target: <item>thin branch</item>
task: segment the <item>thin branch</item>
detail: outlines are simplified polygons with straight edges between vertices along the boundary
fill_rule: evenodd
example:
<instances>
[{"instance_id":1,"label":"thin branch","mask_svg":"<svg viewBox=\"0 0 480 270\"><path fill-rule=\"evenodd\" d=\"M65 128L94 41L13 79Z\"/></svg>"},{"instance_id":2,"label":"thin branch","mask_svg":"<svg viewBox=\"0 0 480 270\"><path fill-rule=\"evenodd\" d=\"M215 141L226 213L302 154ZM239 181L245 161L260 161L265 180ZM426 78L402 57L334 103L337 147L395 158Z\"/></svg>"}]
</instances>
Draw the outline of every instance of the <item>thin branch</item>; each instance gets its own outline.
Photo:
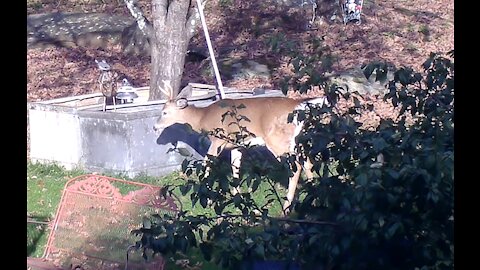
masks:
<instances>
[{"instance_id":1,"label":"thin branch","mask_svg":"<svg viewBox=\"0 0 480 270\"><path fill-rule=\"evenodd\" d=\"M137 0L124 0L125 3L132 16L134 17L136 21L138 26L144 35L148 37L150 39L152 38L154 33L153 31L153 27L149 23L141 9L139 8L137 4Z\"/></svg>"},{"instance_id":2,"label":"thin branch","mask_svg":"<svg viewBox=\"0 0 480 270\"><path fill-rule=\"evenodd\" d=\"M334 222L324 221L309 220L301 219L293 219L282 217L276 217L266 216L270 219L279 221L295 223L304 224L326 225L333 226L339 226L339 224ZM205 219L215 221L219 218L234 218L243 217L243 215L239 214L220 214L222 215L217 215L213 217L204 217ZM262 216L258 215L255 216L262 219Z\"/></svg>"},{"instance_id":3,"label":"thin branch","mask_svg":"<svg viewBox=\"0 0 480 270\"><path fill-rule=\"evenodd\" d=\"M278 217L271 217L269 218L274 219L280 221L296 223L307 224L325 225L338 226L340 225L337 223L325 221L306 220L294 219Z\"/></svg>"},{"instance_id":4,"label":"thin branch","mask_svg":"<svg viewBox=\"0 0 480 270\"><path fill-rule=\"evenodd\" d=\"M283 209L282 202L282 201L275 188L273 184L270 179L267 178L267 181L270 185L275 195L276 196L278 201L282 207L282 211L284 215L284 216L288 216L287 215L286 209Z\"/></svg>"},{"instance_id":5,"label":"thin branch","mask_svg":"<svg viewBox=\"0 0 480 270\"><path fill-rule=\"evenodd\" d=\"M40 221L30 218L27 217L27 223L32 223L37 224L48 225L51 223L49 222Z\"/></svg>"},{"instance_id":6,"label":"thin branch","mask_svg":"<svg viewBox=\"0 0 480 270\"><path fill-rule=\"evenodd\" d=\"M197 6L193 7L193 4L189 10L186 22L186 32L189 39L192 38L195 33L196 29L200 22L200 14ZM202 6L205 6L207 0L203 1Z\"/></svg>"},{"instance_id":7,"label":"thin branch","mask_svg":"<svg viewBox=\"0 0 480 270\"><path fill-rule=\"evenodd\" d=\"M168 193L175 198L180 205L180 212L183 212L183 204L180 199L176 194L171 191Z\"/></svg>"}]
</instances>

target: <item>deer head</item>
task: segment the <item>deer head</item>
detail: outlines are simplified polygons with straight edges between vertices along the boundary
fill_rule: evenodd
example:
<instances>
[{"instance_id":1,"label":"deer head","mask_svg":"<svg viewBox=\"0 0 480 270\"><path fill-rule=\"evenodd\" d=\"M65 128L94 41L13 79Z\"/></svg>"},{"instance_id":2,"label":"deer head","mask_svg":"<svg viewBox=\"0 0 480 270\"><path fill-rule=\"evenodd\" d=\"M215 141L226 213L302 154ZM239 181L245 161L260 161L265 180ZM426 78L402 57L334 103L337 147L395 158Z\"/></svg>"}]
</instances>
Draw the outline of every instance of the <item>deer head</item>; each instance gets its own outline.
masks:
<instances>
[{"instance_id":1,"label":"deer head","mask_svg":"<svg viewBox=\"0 0 480 270\"><path fill-rule=\"evenodd\" d=\"M175 100L173 93L173 88L172 88L169 80L163 80L165 88L159 87L159 90L166 95L168 99L163 109L162 110L161 115L157 122L154 126L154 130L157 132L163 129L176 123L185 124L189 118L188 115L184 116L182 115L185 113L184 109L188 107L188 103L187 99L183 98Z\"/></svg>"}]
</instances>

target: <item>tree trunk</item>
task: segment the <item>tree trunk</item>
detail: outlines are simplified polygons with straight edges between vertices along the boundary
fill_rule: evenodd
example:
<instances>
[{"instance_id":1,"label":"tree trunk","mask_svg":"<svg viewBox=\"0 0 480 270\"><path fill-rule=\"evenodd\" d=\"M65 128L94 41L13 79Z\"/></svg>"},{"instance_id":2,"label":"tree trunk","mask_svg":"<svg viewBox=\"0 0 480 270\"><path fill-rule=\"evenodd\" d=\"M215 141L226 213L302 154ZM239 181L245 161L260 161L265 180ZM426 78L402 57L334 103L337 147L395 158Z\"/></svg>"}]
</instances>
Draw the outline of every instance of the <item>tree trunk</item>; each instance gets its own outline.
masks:
<instances>
[{"instance_id":1,"label":"tree trunk","mask_svg":"<svg viewBox=\"0 0 480 270\"><path fill-rule=\"evenodd\" d=\"M164 98L173 98L177 96L179 91L184 68L185 58L190 39L193 36L195 21L191 21L191 13L196 13L192 6L192 1L186 0L152 0L153 30L153 36L151 44L152 53L151 56L151 63L150 100L156 100ZM164 89L164 81L169 81L173 89L173 97L166 97L159 89L160 87Z\"/></svg>"},{"instance_id":2,"label":"tree trunk","mask_svg":"<svg viewBox=\"0 0 480 270\"><path fill-rule=\"evenodd\" d=\"M152 0L152 8L153 26L150 24L137 4L137 0L124 0L125 4L136 21L139 28L149 41L151 49L151 60L150 89L149 100L156 100L164 98L173 98L177 96L179 91L184 68L185 59L188 45L194 33L200 19L197 9L194 5L194 0ZM168 81L173 89L173 95L168 97L159 89L165 89L164 82ZM205 0L201 3L207 2Z\"/></svg>"}]
</instances>

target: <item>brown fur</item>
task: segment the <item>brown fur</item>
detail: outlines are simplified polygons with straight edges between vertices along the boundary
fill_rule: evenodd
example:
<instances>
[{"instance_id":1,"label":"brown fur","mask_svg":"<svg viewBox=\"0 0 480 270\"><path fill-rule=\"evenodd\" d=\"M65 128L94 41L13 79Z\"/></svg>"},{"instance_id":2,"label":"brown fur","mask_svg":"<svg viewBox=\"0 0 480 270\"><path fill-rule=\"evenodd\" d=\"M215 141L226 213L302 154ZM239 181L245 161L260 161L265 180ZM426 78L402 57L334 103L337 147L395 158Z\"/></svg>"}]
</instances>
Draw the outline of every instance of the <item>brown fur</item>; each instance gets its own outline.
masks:
<instances>
[{"instance_id":1,"label":"brown fur","mask_svg":"<svg viewBox=\"0 0 480 270\"><path fill-rule=\"evenodd\" d=\"M238 109L237 114L247 117L250 121L242 121L240 124L245 127L250 132L263 139L266 146L277 158L284 154L290 152L290 146L294 138L295 124L287 122L288 115L295 110L295 107L306 100L297 100L284 97L261 97L257 98L233 99L226 99L218 101L204 108L188 106L182 109L178 107L173 101L167 102L162 112L162 116L158 119L155 129L160 130L176 123L186 124L187 122L196 132L206 131L210 131L216 128L222 128L227 134L240 131L236 125L227 125L233 120L228 118L222 123L222 116L226 111L231 111L234 104L237 107L243 104L246 108ZM298 181L302 167L297 161L297 170L292 178L290 178L287 199L284 206L284 210L291 204ZM221 139L209 136L212 143L207 153L217 157L223 149L232 147L232 145L227 143ZM313 176L311 172L311 162L305 164L307 176L310 178ZM216 149L220 149L219 153Z\"/></svg>"}]
</instances>

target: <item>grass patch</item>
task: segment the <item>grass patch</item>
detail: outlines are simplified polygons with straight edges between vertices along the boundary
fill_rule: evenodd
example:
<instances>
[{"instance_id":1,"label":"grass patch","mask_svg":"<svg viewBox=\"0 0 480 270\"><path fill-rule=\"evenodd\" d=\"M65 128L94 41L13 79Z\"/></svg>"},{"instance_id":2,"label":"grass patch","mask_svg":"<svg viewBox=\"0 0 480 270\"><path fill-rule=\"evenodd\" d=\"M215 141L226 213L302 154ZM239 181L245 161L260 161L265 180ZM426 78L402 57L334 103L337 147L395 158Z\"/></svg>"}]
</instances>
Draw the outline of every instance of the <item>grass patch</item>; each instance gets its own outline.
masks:
<instances>
[{"instance_id":1,"label":"grass patch","mask_svg":"<svg viewBox=\"0 0 480 270\"><path fill-rule=\"evenodd\" d=\"M48 225L41 222L48 222L54 219L61 197L64 187L68 180L88 172L80 170L67 170L60 166L53 164L47 165L27 162L27 216L41 223L27 223L27 256L36 257L40 257L44 254L45 247L50 231ZM144 175L140 175L134 178L130 178L125 175L119 174L104 174L111 177L132 181L160 186L173 185L177 185L181 183L182 177L181 173L176 172L163 177L155 177ZM189 211L194 215L214 215L214 210L210 208L203 209L199 202L193 207L190 198L190 192L183 197L178 189L175 193L181 201L183 209ZM197 262L203 263L202 269L220 269L214 264L203 260L200 250L194 248L188 256L191 265ZM254 193L258 205L263 205L268 199L266 195L269 187L266 182L262 182L258 191ZM184 269L177 265L173 259L167 258L167 268L170 269ZM281 209L281 205L274 204L269 209L271 215L280 214ZM122 194L126 194L131 188L126 185L124 186L120 185L119 188ZM286 191L283 187L278 190L280 196L286 195Z\"/></svg>"},{"instance_id":2,"label":"grass patch","mask_svg":"<svg viewBox=\"0 0 480 270\"><path fill-rule=\"evenodd\" d=\"M48 222L54 219L61 197L64 187L68 180L86 173L85 171L79 170L66 170L62 167L54 164L47 165L27 162L27 215L32 222L27 222L27 256L35 257L39 257L43 256L50 229L44 222ZM120 174L105 174L108 176L121 179L162 186L169 185L178 184L180 175L179 173L173 173L163 177L154 177L143 175L138 176L133 179ZM203 266L202 269L219 269L215 264L204 261L200 251L194 249L189 255L189 259L193 262L201 262ZM178 192L179 197L184 207L196 214L210 212L210 209L204 209L198 204L193 208L191 207L190 196L183 196ZM167 258L167 263L168 269L184 269L174 263L176 262ZM127 193L130 188L119 186L120 190L122 194Z\"/></svg>"},{"instance_id":3,"label":"grass patch","mask_svg":"<svg viewBox=\"0 0 480 270\"><path fill-rule=\"evenodd\" d=\"M408 52L409 53L413 53L418 52L418 49L416 45L412 43L407 43L409 44L404 45L404 50Z\"/></svg>"},{"instance_id":4,"label":"grass patch","mask_svg":"<svg viewBox=\"0 0 480 270\"><path fill-rule=\"evenodd\" d=\"M27 163L27 216L35 221L46 222L53 220L59 203L64 185L70 179L84 173L79 170L68 171L61 167L54 164L50 165L46 165ZM40 223L27 223L27 256L42 257L49 233L48 226Z\"/></svg>"},{"instance_id":5,"label":"grass patch","mask_svg":"<svg viewBox=\"0 0 480 270\"><path fill-rule=\"evenodd\" d=\"M426 36L430 36L431 32L429 26L427 25L421 25L418 30L418 32Z\"/></svg>"}]
</instances>

